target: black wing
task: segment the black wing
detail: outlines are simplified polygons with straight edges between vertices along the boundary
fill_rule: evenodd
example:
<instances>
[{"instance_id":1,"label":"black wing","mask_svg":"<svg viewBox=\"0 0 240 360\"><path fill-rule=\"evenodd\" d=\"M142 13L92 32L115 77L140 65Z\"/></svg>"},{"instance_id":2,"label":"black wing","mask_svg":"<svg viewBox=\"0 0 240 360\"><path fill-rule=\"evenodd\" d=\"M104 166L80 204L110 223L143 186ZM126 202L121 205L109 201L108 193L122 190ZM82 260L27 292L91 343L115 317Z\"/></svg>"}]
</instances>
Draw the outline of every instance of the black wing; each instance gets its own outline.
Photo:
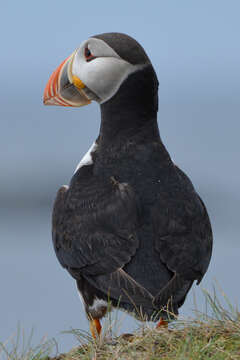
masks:
<instances>
[{"instance_id":1,"label":"black wing","mask_svg":"<svg viewBox=\"0 0 240 360\"><path fill-rule=\"evenodd\" d=\"M69 188L64 186L59 190L55 201L53 213L53 224L52 228L54 248L59 261L76 279L83 276L94 286L112 298L137 305L151 305L154 297L143 287L122 270L123 266L129 262L139 245L136 230L138 223L138 206L133 189L127 183L119 183L113 178L106 182L96 177L88 178L90 167L81 168L81 176L75 177Z\"/></svg>"},{"instance_id":2,"label":"black wing","mask_svg":"<svg viewBox=\"0 0 240 360\"><path fill-rule=\"evenodd\" d=\"M193 188L189 180L183 172L178 169L180 178L185 183L181 183L179 188L176 188L166 194L162 194L153 211L153 219L156 238L155 246L160 256L161 260L174 275L170 281L156 296L154 303L165 303L172 295L174 302L182 302L193 281L196 280L199 284L207 269L210 261L212 250L212 231L207 211L203 202Z\"/></svg>"},{"instance_id":3,"label":"black wing","mask_svg":"<svg viewBox=\"0 0 240 360\"><path fill-rule=\"evenodd\" d=\"M64 268L79 270L82 275L94 276L98 275L111 273L122 267L124 264L128 263L138 247L138 240L136 234L136 230L138 214L137 204L133 190L127 183L119 183L111 178L107 183L95 177L84 176L90 167L83 167L81 176L76 177L69 189L63 186L59 191L55 201L53 213L53 225L52 227L54 248L59 261Z\"/></svg>"}]
</instances>

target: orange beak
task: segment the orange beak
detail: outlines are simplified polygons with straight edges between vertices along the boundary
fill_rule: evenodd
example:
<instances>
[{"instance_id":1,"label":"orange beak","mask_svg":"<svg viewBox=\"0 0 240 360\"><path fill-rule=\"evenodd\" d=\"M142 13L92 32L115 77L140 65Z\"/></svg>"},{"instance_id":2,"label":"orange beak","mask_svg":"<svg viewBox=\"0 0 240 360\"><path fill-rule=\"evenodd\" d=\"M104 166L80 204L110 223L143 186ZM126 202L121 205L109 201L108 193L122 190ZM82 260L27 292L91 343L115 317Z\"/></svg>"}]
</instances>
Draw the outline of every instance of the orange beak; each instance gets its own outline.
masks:
<instances>
[{"instance_id":1,"label":"orange beak","mask_svg":"<svg viewBox=\"0 0 240 360\"><path fill-rule=\"evenodd\" d=\"M74 107L84 106L92 102L87 96L84 91L85 85L80 79L75 76L72 76L72 63L74 59L75 52L63 61L57 69L53 72L48 81L44 91L43 102L46 105L69 106Z\"/></svg>"}]
</instances>

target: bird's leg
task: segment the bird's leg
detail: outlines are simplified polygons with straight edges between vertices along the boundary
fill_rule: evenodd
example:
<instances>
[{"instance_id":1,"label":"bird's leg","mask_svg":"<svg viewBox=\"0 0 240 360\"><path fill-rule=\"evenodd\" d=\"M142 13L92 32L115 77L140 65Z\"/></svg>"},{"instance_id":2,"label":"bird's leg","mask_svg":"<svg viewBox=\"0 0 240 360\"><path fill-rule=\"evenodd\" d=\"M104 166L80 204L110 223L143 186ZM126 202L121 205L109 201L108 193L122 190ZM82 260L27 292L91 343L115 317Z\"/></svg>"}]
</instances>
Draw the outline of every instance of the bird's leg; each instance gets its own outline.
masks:
<instances>
[{"instance_id":1,"label":"bird's leg","mask_svg":"<svg viewBox=\"0 0 240 360\"><path fill-rule=\"evenodd\" d=\"M161 318L160 317L159 321L156 326L157 329L161 327L167 327L168 326L168 322Z\"/></svg>"},{"instance_id":2,"label":"bird's leg","mask_svg":"<svg viewBox=\"0 0 240 360\"><path fill-rule=\"evenodd\" d=\"M100 336L101 331L102 327L99 319L91 319L90 322L90 330L93 338L96 339L97 336Z\"/></svg>"}]
</instances>

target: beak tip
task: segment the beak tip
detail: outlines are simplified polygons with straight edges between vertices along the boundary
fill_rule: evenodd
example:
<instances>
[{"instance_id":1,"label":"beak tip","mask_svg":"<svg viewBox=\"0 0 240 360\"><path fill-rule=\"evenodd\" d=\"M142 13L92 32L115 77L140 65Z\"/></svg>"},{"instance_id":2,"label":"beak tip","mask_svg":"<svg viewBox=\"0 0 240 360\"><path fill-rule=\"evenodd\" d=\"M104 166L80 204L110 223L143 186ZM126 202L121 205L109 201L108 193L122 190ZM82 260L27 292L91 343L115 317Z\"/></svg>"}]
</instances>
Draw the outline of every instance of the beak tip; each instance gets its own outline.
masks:
<instances>
[{"instance_id":1,"label":"beak tip","mask_svg":"<svg viewBox=\"0 0 240 360\"><path fill-rule=\"evenodd\" d=\"M55 102L53 98L43 98L43 105L47 106L52 105L59 105L59 104Z\"/></svg>"},{"instance_id":2,"label":"beak tip","mask_svg":"<svg viewBox=\"0 0 240 360\"><path fill-rule=\"evenodd\" d=\"M49 99L45 97L43 99L43 105L49 105Z\"/></svg>"},{"instance_id":3,"label":"beak tip","mask_svg":"<svg viewBox=\"0 0 240 360\"><path fill-rule=\"evenodd\" d=\"M43 99L43 105L48 105L49 103L49 98L50 100L49 93L49 81L48 83L44 90Z\"/></svg>"}]
</instances>

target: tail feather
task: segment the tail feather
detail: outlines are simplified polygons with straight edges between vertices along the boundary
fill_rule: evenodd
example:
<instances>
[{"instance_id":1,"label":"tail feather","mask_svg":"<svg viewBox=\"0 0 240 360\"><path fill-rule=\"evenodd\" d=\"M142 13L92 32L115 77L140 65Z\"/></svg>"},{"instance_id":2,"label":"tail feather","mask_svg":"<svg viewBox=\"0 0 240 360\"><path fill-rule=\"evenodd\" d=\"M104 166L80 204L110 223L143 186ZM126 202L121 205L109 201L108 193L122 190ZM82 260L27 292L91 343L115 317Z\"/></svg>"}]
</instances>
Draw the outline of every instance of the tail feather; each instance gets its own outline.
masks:
<instances>
[{"instance_id":1,"label":"tail feather","mask_svg":"<svg viewBox=\"0 0 240 360\"><path fill-rule=\"evenodd\" d=\"M169 305L174 304L178 305L178 307L181 306L185 298L187 293L192 285L193 281L188 280L184 279L180 274L175 273L171 280L167 283L165 287L161 289L154 299L153 302L154 305L159 308L160 307Z\"/></svg>"},{"instance_id":2,"label":"tail feather","mask_svg":"<svg viewBox=\"0 0 240 360\"><path fill-rule=\"evenodd\" d=\"M146 289L137 282L129 275L122 269L118 269L118 270L110 274L106 274L92 277L87 277L87 280L94 286L105 293L105 294L119 302L130 303L138 307L140 306L145 307L153 307L152 303L154 298L152 294Z\"/></svg>"}]
</instances>

